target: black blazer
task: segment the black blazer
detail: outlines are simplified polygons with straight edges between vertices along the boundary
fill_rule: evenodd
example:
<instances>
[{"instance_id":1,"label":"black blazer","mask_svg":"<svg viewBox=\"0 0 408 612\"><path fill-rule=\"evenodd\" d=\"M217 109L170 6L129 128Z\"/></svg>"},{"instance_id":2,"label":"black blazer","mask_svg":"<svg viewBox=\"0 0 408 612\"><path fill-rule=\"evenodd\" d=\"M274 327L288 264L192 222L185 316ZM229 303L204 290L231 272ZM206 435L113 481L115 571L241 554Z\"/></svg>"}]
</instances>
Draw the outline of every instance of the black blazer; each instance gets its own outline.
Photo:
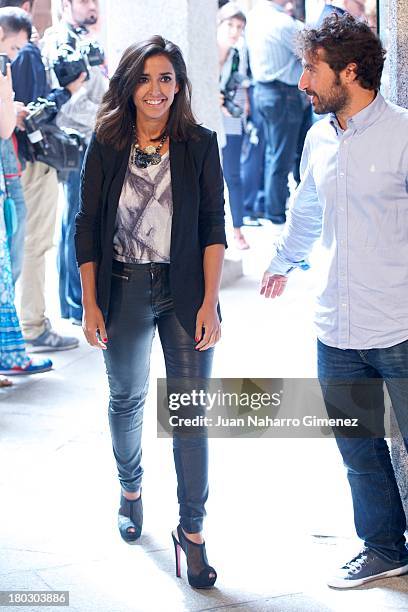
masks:
<instances>
[{"instance_id":1,"label":"black blazer","mask_svg":"<svg viewBox=\"0 0 408 612\"><path fill-rule=\"evenodd\" d=\"M173 207L170 254L170 284L176 316L189 335L194 338L197 312L203 302L204 294L203 254L205 247L212 244L226 244L224 221L224 186L216 134L198 125L194 134L187 142L170 141L170 163L172 187ZM81 173L80 209L76 217L76 228L75 241L78 266L88 262L97 262L97 301L107 321L109 312L114 230L117 210L130 153L131 139L124 150L116 151L113 147L99 143L94 134L87 150Z\"/></svg>"}]
</instances>

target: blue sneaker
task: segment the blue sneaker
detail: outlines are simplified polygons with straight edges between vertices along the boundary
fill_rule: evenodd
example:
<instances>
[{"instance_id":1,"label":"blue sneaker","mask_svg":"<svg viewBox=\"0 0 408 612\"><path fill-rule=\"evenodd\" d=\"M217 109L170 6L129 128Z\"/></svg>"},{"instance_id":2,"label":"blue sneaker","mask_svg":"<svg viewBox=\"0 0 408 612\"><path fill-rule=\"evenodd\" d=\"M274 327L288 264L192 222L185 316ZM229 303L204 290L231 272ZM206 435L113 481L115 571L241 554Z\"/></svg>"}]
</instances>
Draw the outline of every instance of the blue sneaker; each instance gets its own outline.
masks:
<instances>
[{"instance_id":1,"label":"blue sneaker","mask_svg":"<svg viewBox=\"0 0 408 612\"><path fill-rule=\"evenodd\" d=\"M25 367L15 367L8 369L0 369L0 374L5 375L13 376L14 375L26 375L39 373L46 372L52 369L53 365L51 359L32 360L32 358Z\"/></svg>"},{"instance_id":2,"label":"blue sneaker","mask_svg":"<svg viewBox=\"0 0 408 612\"><path fill-rule=\"evenodd\" d=\"M75 348L79 345L79 340L74 337L70 337L62 336L52 330L50 321L46 318L45 323L45 331L39 336L33 340L26 340L27 350L32 353L59 351L67 350Z\"/></svg>"},{"instance_id":3,"label":"blue sneaker","mask_svg":"<svg viewBox=\"0 0 408 612\"><path fill-rule=\"evenodd\" d=\"M390 577L399 576L408 572L408 562L398 563L394 563L383 558L378 555L372 550L365 547L361 552L342 567L338 571L331 579L327 581L328 586L341 589L358 587L370 581Z\"/></svg>"}]
</instances>

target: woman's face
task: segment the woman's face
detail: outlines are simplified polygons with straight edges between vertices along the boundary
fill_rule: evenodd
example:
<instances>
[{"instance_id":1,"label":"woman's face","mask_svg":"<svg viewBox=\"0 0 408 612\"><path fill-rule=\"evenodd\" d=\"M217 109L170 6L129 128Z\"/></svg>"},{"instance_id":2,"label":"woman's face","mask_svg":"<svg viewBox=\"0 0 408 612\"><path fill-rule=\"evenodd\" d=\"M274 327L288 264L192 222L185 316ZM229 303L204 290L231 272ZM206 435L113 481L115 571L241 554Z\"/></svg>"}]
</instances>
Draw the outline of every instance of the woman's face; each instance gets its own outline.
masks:
<instances>
[{"instance_id":1,"label":"woman's face","mask_svg":"<svg viewBox=\"0 0 408 612\"><path fill-rule=\"evenodd\" d=\"M245 28L245 23L240 19L233 17L234 18L227 19L223 21L219 24L217 34L218 38L218 42L223 45L232 47L236 45Z\"/></svg>"},{"instance_id":2,"label":"woman's face","mask_svg":"<svg viewBox=\"0 0 408 612\"><path fill-rule=\"evenodd\" d=\"M146 60L143 71L138 84L133 94L133 100L137 110L137 115L138 119L143 118L148 120L167 119L171 105L172 105L175 95L179 90L173 66L169 59L164 55L154 55Z\"/></svg>"}]
</instances>

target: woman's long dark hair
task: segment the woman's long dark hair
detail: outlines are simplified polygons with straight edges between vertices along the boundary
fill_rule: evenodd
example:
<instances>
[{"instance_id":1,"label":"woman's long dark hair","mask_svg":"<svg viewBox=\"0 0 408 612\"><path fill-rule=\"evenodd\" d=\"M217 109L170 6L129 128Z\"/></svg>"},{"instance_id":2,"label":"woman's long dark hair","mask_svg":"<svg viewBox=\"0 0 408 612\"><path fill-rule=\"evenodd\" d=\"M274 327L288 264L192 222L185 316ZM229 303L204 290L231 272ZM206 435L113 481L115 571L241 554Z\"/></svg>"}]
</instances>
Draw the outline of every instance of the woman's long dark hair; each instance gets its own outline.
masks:
<instances>
[{"instance_id":1,"label":"woman's long dark hair","mask_svg":"<svg viewBox=\"0 0 408 612\"><path fill-rule=\"evenodd\" d=\"M185 141L190 137L191 131L197 124L191 108L191 85L187 75L186 66L180 48L176 45L160 36L156 35L145 41L133 44L126 49L115 72L110 81L108 90L104 96L97 115L95 129L97 138L101 143L108 144L119 150L123 149L127 144L132 133L136 115L136 108L132 98L144 69L144 65L147 59L155 55L165 55L172 64L179 89L170 108L169 119L166 130L171 139L179 141Z\"/></svg>"}]
</instances>

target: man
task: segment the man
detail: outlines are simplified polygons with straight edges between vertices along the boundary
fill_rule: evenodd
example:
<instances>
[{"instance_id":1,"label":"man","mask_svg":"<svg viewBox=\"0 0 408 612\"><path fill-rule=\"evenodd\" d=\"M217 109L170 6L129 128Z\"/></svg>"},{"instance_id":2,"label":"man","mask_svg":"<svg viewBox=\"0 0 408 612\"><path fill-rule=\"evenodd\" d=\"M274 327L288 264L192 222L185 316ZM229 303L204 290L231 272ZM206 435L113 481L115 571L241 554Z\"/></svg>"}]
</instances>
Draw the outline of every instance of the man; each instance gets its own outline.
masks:
<instances>
[{"instance_id":1,"label":"man","mask_svg":"<svg viewBox=\"0 0 408 612\"><path fill-rule=\"evenodd\" d=\"M320 236L324 253L322 258L324 286L318 300L316 319L318 334L318 374L328 412L333 415L332 395L336 389L340 407L350 406L350 391L370 381L376 394L375 412L383 421L384 401L381 385L385 382L408 449L408 436L406 424L408 388L408 196L408 111L385 101L379 91L385 53L380 41L367 24L347 14L327 18L321 28L306 30L301 39L304 69L298 86L311 97L315 113L328 115L312 127L307 136L302 161L302 180L297 190L289 225L278 244L272 261L262 280L261 294L272 298L281 295L286 285L288 273L306 258L316 238ZM364 550L345 565L327 582L331 587L350 588L386 576L396 576L408 571L408 553L404 535L406 520L387 444L381 435L354 437L341 436L336 430L336 440L346 466L353 499L355 525L358 536L364 541Z\"/></svg>"},{"instance_id":2,"label":"man","mask_svg":"<svg viewBox=\"0 0 408 612\"><path fill-rule=\"evenodd\" d=\"M301 73L301 65L295 51L295 38L304 25L286 14L284 8L287 0L259 0L248 16L246 35L252 72L255 82L254 101L264 121L266 144L265 177L265 217L278 225L286 222L286 202L289 196L288 175L293 169L299 133L303 117L303 109L301 95L297 88L297 83Z\"/></svg>"},{"instance_id":3,"label":"man","mask_svg":"<svg viewBox=\"0 0 408 612\"><path fill-rule=\"evenodd\" d=\"M76 261L74 240L75 226L75 217L79 209L80 169L71 172L65 184L66 205L63 216L58 259L60 305L62 318L70 318L74 324L82 324L81 284ZM63 0L63 14L59 25L46 31L44 38L43 53L51 62L58 54L58 50L62 44L68 43L75 48L82 42L91 40L89 29L97 23L98 17L98 2L94 0ZM58 126L76 129L85 136L86 144L90 141L98 107L108 86L108 81L101 66L92 66L90 70L90 78L84 84L80 92L69 101L62 109L57 119Z\"/></svg>"},{"instance_id":4,"label":"man","mask_svg":"<svg viewBox=\"0 0 408 612\"><path fill-rule=\"evenodd\" d=\"M45 254L52 247L58 198L58 186L56 170L47 165L34 160L29 152L28 143L24 132L20 132L18 136L19 154L27 163L22 175L22 184L27 211L23 266L21 277L21 323L28 350L32 353L71 349L78 346L78 340L73 337L64 337L55 332L45 314ZM58 108L68 101L72 94L80 89L84 79L83 75L65 88L60 88L50 91L47 81L46 74L39 49L32 42L28 42L19 52L12 64L13 86L16 100L22 102L26 105L40 96L55 102ZM20 7L28 13L32 10L33 0L0 0L0 7Z\"/></svg>"}]
</instances>

